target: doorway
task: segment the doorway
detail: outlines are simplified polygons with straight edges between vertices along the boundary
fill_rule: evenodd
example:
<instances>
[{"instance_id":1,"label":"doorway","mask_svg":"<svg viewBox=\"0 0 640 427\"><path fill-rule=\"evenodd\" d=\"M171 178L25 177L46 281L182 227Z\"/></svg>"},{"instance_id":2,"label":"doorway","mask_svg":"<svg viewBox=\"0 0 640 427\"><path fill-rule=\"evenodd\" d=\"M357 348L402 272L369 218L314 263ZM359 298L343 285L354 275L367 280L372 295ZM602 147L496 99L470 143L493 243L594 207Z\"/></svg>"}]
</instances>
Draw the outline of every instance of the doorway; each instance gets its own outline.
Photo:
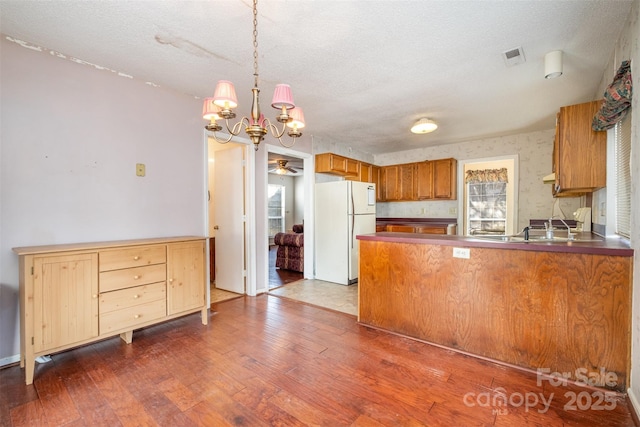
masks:
<instances>
[{"instance_id":1,"label":"doorway","mask_svg":"<svg viewBox=\"0 0 640 427\"><path fill-rule=\"evenodd\" d=\"M278 146L267 145L265 180L265 223L264 238L266 249L263 259L265 267L264 273L265 283L265 291L306 278L313 278L313 216L314 163L312 154L301 152ZM304 267L302 272L276 268L275 264L277 247L273 243L273 237L270 232L272 215L269 211L269 193L268 188L269 184L283 186L285 199L283 217L285 232L294 233L294 225L297 231L302 227L304 237L303 260ZM287 172L282 171L282 161L286 161L285 167Z\"/></svg>"},{"instance_id":2,"label":"doorway","mask_svg":"<svg viewBox=\"0 0 640 427\"><path fill-rule=\"evenodd\" d=\"M505 156L504 157L477 159L460 161L458 193L462 195L459 199L459 211L463 218L458 218L458 223L462 225L460 235L481 235L485 234L512 235L516 233L518 221L518 156Z\"/></svg>"}]
</instances>

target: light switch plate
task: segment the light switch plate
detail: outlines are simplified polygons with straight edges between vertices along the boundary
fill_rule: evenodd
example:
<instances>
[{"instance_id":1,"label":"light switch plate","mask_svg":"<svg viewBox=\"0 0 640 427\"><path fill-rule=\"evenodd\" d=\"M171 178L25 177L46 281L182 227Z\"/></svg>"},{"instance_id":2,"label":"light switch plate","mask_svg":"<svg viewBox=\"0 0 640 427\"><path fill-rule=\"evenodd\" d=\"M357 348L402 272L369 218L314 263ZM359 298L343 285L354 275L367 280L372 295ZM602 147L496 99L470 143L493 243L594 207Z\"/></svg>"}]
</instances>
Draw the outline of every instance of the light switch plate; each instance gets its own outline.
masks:
<instances>
[{"instance_id":1,"label":"light switch plate","mask_svg":"<svg viewBox=\"0 0 640 427\"><path fill-rule=\"evenodd\" d=\"M136 163L136 175L140 177L144 177L146 171L145 164L138 163L137 165Z\"/></svg>"}]
</instances>

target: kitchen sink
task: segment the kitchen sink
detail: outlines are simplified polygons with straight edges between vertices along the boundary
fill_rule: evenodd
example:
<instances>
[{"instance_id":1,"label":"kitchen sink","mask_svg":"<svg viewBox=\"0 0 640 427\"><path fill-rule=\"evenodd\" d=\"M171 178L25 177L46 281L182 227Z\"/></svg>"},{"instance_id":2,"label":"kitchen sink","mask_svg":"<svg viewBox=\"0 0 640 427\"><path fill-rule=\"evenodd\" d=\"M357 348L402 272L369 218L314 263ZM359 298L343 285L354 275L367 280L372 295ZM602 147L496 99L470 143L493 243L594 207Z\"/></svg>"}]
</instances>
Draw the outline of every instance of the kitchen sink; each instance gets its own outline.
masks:
<instances>
[{"instance_id":1,"label":"kitchen sink","mask_svg":"<svg viewBox=\"0 0 640 427\"><path fill-rule=\"evenodd\" d=\"M498 235L490 236L486 235L484 236L471 236L474 238L491 241L509 243L509 242L520 243L554 243L552 242L569 243L594 242L601 242L602 239L585 238L577 237L570 239L560 236L555 236L549 239L544 236L535 235L530 237L526 241L523 235Z\"/></svg>"}]
</instances>

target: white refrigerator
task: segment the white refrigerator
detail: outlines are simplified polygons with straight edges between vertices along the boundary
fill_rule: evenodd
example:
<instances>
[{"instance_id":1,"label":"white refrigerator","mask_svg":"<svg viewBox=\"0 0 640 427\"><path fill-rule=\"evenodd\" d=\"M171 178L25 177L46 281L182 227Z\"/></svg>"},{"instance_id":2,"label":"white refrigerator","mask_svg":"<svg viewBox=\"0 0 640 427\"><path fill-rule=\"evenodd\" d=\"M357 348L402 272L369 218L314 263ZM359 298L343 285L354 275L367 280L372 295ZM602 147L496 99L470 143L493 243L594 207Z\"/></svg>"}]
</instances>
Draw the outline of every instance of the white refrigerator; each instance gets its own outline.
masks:
<instances>
[{"instance_id":1,"label":"white refrigerator","mask_svg":"<svg viewBox=\"0 0 640 427\"><path fill-rule=\"evenodd\" d=\"M315 184L315 251L316 255L315 278L344 285L349 285L357 282L358 273L359 243L355 236L363 234L376 233L376 197L375 184L351 181L335 181Z\"/></svg>"}]
</instances>

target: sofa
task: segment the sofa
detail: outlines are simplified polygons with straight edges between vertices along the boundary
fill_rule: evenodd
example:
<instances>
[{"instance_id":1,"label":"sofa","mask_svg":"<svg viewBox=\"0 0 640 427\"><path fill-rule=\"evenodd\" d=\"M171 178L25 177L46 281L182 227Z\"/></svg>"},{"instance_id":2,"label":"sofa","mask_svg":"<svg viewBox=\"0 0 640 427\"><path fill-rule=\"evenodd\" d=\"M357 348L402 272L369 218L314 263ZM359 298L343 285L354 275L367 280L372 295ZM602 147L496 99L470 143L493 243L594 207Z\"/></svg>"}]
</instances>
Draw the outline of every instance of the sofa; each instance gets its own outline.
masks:
<instances>
[{"instance_id":1,"label":"sofa","mask_svg":"<svg viewBox=\"0 0 640 427\"><path fill-rule=\"evenodd\" d=\"M304 241L303 224L293 225L293 232L283 232L277 233L274 237L274 244L277 245L276 260L275 264L276 268L291 270L299 272L303 272L304 266Z\"/></svg>"}]
</instances>

